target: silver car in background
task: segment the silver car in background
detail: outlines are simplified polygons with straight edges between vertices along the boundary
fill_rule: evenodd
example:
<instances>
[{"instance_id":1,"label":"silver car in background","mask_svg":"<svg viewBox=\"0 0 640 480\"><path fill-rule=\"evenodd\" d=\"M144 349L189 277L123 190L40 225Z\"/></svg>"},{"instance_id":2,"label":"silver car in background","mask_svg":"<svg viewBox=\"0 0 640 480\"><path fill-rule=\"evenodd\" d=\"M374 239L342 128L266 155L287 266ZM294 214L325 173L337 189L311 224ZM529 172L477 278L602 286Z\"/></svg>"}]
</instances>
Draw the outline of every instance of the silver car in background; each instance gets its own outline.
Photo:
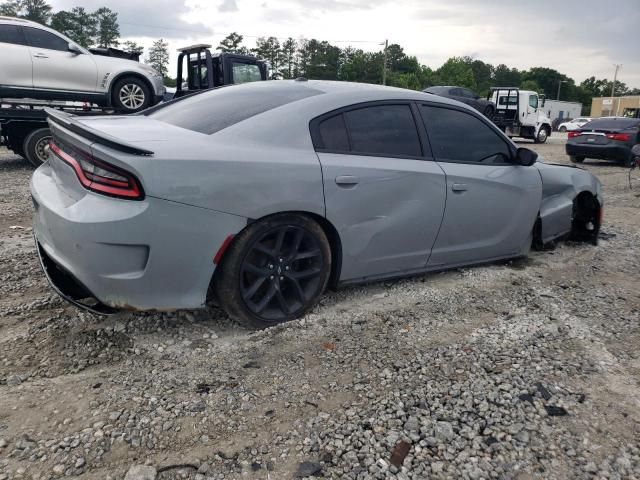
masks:
<instances>
[{"instance_id":1,"label":"silver car in background","mask_svg":"<svg viewBox=\"0 0 640 480\"><path fill-rule=\"evenodd\" d=\"M51 110L49 119L53 137L50 160L33 174L31 189L35 206L34 232L44 270L55 289L72 303L104 314L118 309L157 310L202 308L212 298L234 318L250 326L263 327L300 317L314 305L325 288L411 275L526 255L532 245L543 245L568 235L596 243L603 203L600 181L582 169L536 162L536 153L516 146L482 115L459 102L425 93L372 85L302 80L260 82L208 91L163 104L136 116L79 118Z\"/></svg>"}]
</instances>

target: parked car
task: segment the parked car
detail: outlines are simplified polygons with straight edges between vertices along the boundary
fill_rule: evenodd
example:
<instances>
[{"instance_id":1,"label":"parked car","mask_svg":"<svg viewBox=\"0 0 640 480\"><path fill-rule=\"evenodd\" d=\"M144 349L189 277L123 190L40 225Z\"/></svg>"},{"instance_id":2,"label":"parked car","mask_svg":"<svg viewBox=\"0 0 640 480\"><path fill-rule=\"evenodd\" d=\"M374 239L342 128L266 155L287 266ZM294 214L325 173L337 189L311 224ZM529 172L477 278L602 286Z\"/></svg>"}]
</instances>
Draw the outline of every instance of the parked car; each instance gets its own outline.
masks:
<instances>
[{"instance_id":1,"label":"parked car","mask_svg":"<svg viewBox=\"0 0 640 480\"><path fill-rule=\"evenodd\" d=\"M640 119L621 117L604 117L594 119L577 130L569 132L566 147L566 152L572 162L581 163L587 158L610 160L618 162L626 166L632 166L634 161L631 151L632 147L640 142Z\"/></svg>"},{"instance_id":2,"label":"parked car","mask_svg":"<svg viewBox=\"0 0 640 480\"><path fill-rule=\"evenodd\" d=\"M422 90L426 93L430 93L459 101L471 106L488 117L491 117L495 111L495 107L494 103L481 97L471 90L463 87L449 86L434 86Z\"/></svg>"},{"instance_id":3,"label":"parked car","mask_svg":"<svg viewBox=\"0 0 640 480\"><path fill-rule=\"evenodd\" d=\"M55 289L67 300L94 311L201 308L213 297L234 319L260 328L297 318L314 306L327 285L337 286L410 275L526 255L532 244L541 245L567 235L596 242L603 199L599 181L587 171L537 162L534 151L517 147L494 124L471 108L448 99L409 90L345 82L299 80L250 83L198 93L153 107L140 115L112 117L76 117L51 109L49 119L53 136L50 159L33 173L31 189L35 207L34 231L44 270Z\"/></svg>"},{"instance_id":4,"label":"parked car","mask_svg":"<svg viewBox=\"0 0 640 480\"><path fill-rule=\"evenodd\" d=\"M563 132L576 130L580 128L584 125L593 119L589 117L579 117L559 124L558 131Z\"/></svg>"},{"instance_id":5,"label":"parked car","mask_svg":"<svg viewBox=\"0 0 640 480\"><path fill-rule=\"evenodd\" d=\"M56 31L31 21L9 17L0 17L0 98L28 98L48 100L87 101L104 106L109 106L125 113L137 112L155 104L163 98L165 90L161 76L152 67L129 59L92 53Z\"/></svg>"}]
</instances>

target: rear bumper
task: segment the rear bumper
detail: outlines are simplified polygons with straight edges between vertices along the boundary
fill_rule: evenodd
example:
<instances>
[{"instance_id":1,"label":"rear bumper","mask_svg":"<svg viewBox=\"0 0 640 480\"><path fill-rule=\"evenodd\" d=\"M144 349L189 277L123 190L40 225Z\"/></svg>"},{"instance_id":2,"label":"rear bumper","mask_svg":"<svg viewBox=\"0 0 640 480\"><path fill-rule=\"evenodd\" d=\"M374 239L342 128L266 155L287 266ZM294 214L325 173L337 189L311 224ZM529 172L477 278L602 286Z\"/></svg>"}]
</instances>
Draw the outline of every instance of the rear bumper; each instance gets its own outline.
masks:
<instances>
[{"instance_id":1,"label":"rear bumper","mask_svg":"<svg viewBox=\"0 0 640 480\"><path fill-rule=\"evenodd\" d=\"M628 159L630 154L630 147L623 145L590 145L567 143L566 146L566 154L573 156L583 156L589 158L604 159L618 161L624 161Z\"/></svg>"},{"instance_id":2,"label":"rear bumper","mask_svg":"<svg viewBox=\"0 0 640 480\"><path fill-rule=\"evenodd\" d=\"M246 224L246 218L149 197L142 201L119 200L88 192L83 196L73 198L58 186L55 172L46 164L36 170L32 178L31 189L35 207L34 220L34 232L43 268L54 288L64 298L74 304L101 313L109 313L114 310L172 310L186 308L200 308L205 305L209 284L215 268L213 257L228 235L238 233Z\"/></svg>"}]
</instances>

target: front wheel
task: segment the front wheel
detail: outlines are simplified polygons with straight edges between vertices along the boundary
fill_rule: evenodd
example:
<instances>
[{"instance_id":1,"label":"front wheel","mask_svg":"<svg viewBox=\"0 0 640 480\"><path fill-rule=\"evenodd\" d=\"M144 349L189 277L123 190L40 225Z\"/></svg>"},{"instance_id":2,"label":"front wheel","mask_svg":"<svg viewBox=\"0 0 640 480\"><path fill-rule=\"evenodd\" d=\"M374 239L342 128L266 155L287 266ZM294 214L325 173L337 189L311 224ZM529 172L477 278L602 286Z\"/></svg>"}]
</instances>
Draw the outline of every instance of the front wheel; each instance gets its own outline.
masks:
<instances>
[{"instance_id":1,"label":"front wheel","mask_svg":"<svg viewBox=\"0 0 640 480\"><path fill-rule=\"evenodd\" d=\"M568 129L564 126L562 126L559 128L559 132L565 133L567 130Z\"/></svg>"},{"instance_id":2,"label":"front wheel","mask_svg":"<svg viewBox=\"0 0 640 480\"><path fill-rule=\"evenodd\" d=\"M112 92L112 102L115 109L123 113L134 113L148 108L151 104L151 91L144 81L136 77L126 77L117 81L114 86Z\"/></svg>"},{"instance_id":3,"label":"front wheel","mask_svg":"<svg viewBox=\"0 0 640 480\"><path fill-rule=\"evenodd\" d=\"M491 105L487 105L484 109L483 114L488 118L492 118L494 114L494 107Z\"/></svg>"},{"instance_id":4,"label":"front wheel","mask_svg":"<svg viewBox=\"0 0 640 480\"><path fill-rule=\"evenodd\" d=\"M331 253L328 240L322 228L310 218L297 214L281 214L260 220L250 225L236 237L224 257L214 278L214 291L220 305L235 321L252 328L264 328L301 317L316 304L327 284L331 270Z\"/></svg>"},{"instance_id":5,"label":"front wheel","mask_svg":"<svg viewBox=\"0 0 640 480\"><path fill-rule=\"evenodd\" d=\"M538 132L538 133L534 139L535 143L541 143L541 144L546 142L548 137L548 132L546 128L545 127L541 127Z\"/></svg>"}]
</instances>

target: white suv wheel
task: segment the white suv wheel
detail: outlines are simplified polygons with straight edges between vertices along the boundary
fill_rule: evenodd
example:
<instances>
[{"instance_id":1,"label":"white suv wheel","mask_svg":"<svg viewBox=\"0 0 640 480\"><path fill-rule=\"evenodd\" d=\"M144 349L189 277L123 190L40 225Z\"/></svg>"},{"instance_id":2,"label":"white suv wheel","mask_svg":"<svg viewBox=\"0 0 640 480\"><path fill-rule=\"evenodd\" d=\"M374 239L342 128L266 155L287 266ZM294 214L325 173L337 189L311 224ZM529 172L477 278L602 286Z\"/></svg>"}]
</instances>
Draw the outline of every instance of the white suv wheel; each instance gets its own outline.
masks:
<instances>
[{"instance_id":1,"label":"white suv wheel","mask_svg":"<svg viewBox=\"0 0 640 480\"><path fill-rule=\"evenodd\" d=\"M145 100L145 94L143 90L138 85L134 84L124 84L121 88L118 94L121 102L126 108L132 110L136 110L140 108L144 104Z\"/></svg>"}]
</instances>

